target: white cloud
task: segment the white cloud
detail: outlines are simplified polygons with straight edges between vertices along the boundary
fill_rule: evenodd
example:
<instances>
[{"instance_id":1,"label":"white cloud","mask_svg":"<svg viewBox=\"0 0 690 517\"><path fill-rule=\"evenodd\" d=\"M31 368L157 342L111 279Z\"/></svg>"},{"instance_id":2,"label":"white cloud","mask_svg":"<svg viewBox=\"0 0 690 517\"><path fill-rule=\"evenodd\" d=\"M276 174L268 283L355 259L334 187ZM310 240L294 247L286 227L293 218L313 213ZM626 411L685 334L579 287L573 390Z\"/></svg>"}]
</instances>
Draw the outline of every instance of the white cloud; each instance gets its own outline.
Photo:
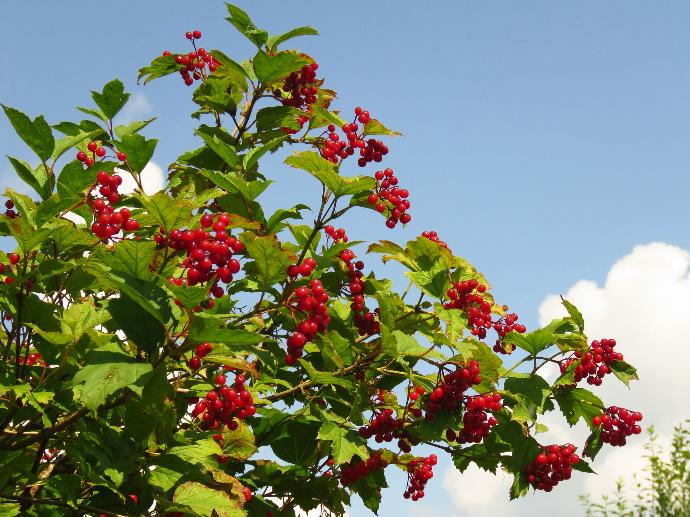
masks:
<instances>
[{"instance_id":1,"label":"white cloud","mask_svg":"<svg viewBox=\"0 0 690 517\"><path fill-rule=\"evenodd\" d=\"M160 166L151 161L146 165L141 174L142 185L145 193L150 195L163 189L165 182L164 173ZM128 172L121 169L116 169L116 171L123 179L122 185L118 189L120 193L129 194L133 192L137 186L132 175Z\"/></svg>"},{"instance_id":2,"label":"white cloud","mask_svg":"<svg viewBox=\"0 0 690 517\"><path fill-rule=\"evenodd\" d=\"M637 247L611 267L603 287L589 280L578 281L563 295L579 308L585 319L589 339L615 338L626 361L636 366L641 380L631 384L631 391L610 375L596 392L607 405L617 405L641 411L644 415L643 426L654 425L661 434L660 445L669 444L672 427L690 414L690 407L687 395L690 391L690 363L688 352L690 348L690 252L665 243L654 243ZM551 493L531 493L525 498L509 503L507 495L510 478L502 474L494 476L473 466L461 475L452 466L445 472L443 483L453 502L454 517L472 517L485 515L488 507L493 517L519 516L525 514L539 515L580 516L583 512L576 496L589 492L595 497L613 491L616 479L623 477L631 483L633 473L643 474L645 436L632 439L625 447L604 446L593 466L598 475L574 474L571 480L562 483ZM562 443L569 441L581 446L588 431L582 424L570 429L557 411L544 416L544 422L551 431L536 438L543 443ZM565 314L558 295L547 296L539 309L540 323L544 324ZM549 371L552 378L557 374Z\"/></svg>"}]
</instances>

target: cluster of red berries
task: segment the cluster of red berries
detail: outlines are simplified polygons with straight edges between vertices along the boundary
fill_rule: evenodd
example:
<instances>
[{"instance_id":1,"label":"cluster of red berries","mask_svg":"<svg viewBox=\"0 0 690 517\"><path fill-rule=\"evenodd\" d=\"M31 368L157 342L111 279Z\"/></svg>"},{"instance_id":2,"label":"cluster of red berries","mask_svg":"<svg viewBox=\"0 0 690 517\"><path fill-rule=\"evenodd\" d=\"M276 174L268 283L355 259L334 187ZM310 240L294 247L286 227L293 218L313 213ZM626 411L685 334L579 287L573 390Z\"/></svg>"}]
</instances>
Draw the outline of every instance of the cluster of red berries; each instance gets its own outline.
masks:
<instances>
[{"instance_id":1,"label":"cluster of red berries","mask_svg":"<svg viewBox=\"0 0 690 517\"><path fill-rule=\"evenodd\" d=\"M373 437L377 443L390 442L395 438L403 426L403 422L395 418L394 413L392 409L384 409L382 410L375 410L369 424L359 428L359 435L367 439Z\"/></svg>"},{"instance_id":2,"label":"cluster of red berries","mask_svg":"<svg viewBox=\"0 0 690 517\"><path fill-rule=\"evenodd\" d=\"M280 101L283 105L290 106L298 109L308 107L316 102L318 90L316 75L318 64L314 61L313 63L305 65L299 71L291 73L284 81L282 88L273 91L274 97Z\"/></svg>"},{"instance_id":3,"label":"cluster of red berries","mask_svg":"<svg viewBox=\"0 0 690 517\"><path fill-rule=\"evenodd\" d=\"M187 363L188 367L193 370L198 370L201 366L202 362L201 360L213 350L213 346L207 342L196 346L195 350L192 356Z\"/></svg>"},{"instance_id":4,"label":"cluster of red berries","mask_svg":"<svg viewBox=\"0 0 690 517\"><path fill-rule=\"evenodd\" d=\"M580 457L575 453L576 447L571 444L564 445L550 445L542 447L542 452L536 456L535 460L525 468L526 481L536 489L550 492L560 481L570 479L572 471L572 466L580 462Z\"/></svg>"},{"instance_id":5,"label":"cluster of red berries","mask_svg":"<svg viewBox=\"0 0 690 517\"><path fill-rule=\"evenodd\" d=\"M13 219L18 215L16 211L14 209L15 206L12 200L6 200L5 205L6 209L5 214L8 218Z\"/></svg>"},{"instance_id":6,"label":"cluster of red berries","mask_svg":"<svg viewBox=\"0 0 690 517\"><path fill-rule=\"evenodd\" d=\"M96 158L104 158L106 155L106 148L99 146L97 142L92 141L87 144L88 151L92 153L90 157L83 151L78 151L76 155L76 159L81 162L87 167L93 166ZM127 155L122 152L117 152L116 155L118 160L122 162L127 161Z\"/></svg>"},{"instance_id":7,"label":"cluster of red berries","mask_svg":"<svg viewBox=\"0 0 690 517\"><path fill-rule=\"evenodd\" d=\"M408 397L409 401L407 407L414 417L419 418L422 416L422 409L418 407L414 407L417 401L421 401L421 397L425 394L426 390L420 386L414 386L409 389L408 393Z\"/></svg>"},{"instance_id":8,"label":"cluster of red berries","mask_svg":"<svg viewBox=\"0 0 690 517\"><path fill-rule=\"evenodd\" d=\"M336 131L336 127L333 123L327 126L327 137L321 151L322 156L331 162L335 163L355 154L356 149L359 149L359 157L357 162L360 167L364 167L371 162L381 162L383 158L389 151L388 147L381 141L371 138L364 141L364 132L359 133L360 126L355 122L342 124L341 129L346 137L342 141ZM369 112L359 107L355 108L355 117L360 123L365 124L370 120Z\"/></svg>"},{"instance_id":9,"label":"cluster of red berries","mask_svg":"<svg viewBox=\"0 0 690 517\"><path fill-rule=\"evenodd\" d=\"M171 231L167 239L163 233L154 234L154 239L160 247L168 246L176 250L186 252L186 257L182 262L186 275L186 282L190 287L213 279L214 283L210 290L211 294L217 298L223 296L224 292L223 288L219 285L219 281L228 284L233 280L233 275L239 272L241 268L239 261L233 257L233 253L242 253L245 249L245 245L240 241L228 233L226 229L230 222L230 216L225 213L218 214L204 214L200 219L201 227L194 230L176 229Z\"/></svg>"},{"instance_id":10,"label":"cluster of red berries","mask_svg":"<svg viewBox=\"0 0 690 517\"><path fill-rule=\"evenodd\" d=\"M597 386L601 385L603 377L612 371L609 365L615 361L623 361L623 354L612 351L616 344L615 339L602 339L599 341L592 341L588 352L576 351L571 356L560 363L560 368L561 374L565 373L570 365L579 361L574 371L574 378L576 383L585 378L588 384Z\"/></svg>"},{"instance_id":11,"label":"cluster of red berries","mask_svg":"<svg viewBox=\"0 0 690 517\"><path fill-rule=\"evenodd\" d=\"M493 328L499 337L494 347L495 352L503 353L507 352L501 341L508 332L515 331L523 334L526 330L526 326L516 323L518 319L517 314L512 313L496 321L492 320L491 303L482 296L487 290L486 285L480 283L475 279L455 282L447 292L448 300L442 305L447 309L459 309L466 313L471 333L481 339L486 338L488 328Z\"/></svg>"},{"instance_id":12,"label":"cluster of red berries","mask_svg":"<svg viewBox=\"0 0 690 517\"><path fill-rule=\"evenodd\" d=\"M387 211L388 218L386 221L386 226L392 229L400 222L405 225L411 221L411 216L407 211L410 207L409 194L408 190L397 187L399 181L390 167L382 171L376 171L374 177L377 183L374 189L369 195L368 199L368 203L375 206L376 211L383 213Z\"/></svg>"},{"instance_id":13,"label":"cluster of red berries","mask_svg":"<svg viewBox=\"0 0 690 517\"><path fill-rule=\"evenodd\" d=\"M421 236L428 239L442 247L449 249L447 243L441 240L440 239L436 231L426 231L422 232Z\"/></svg>"},{"instance_id":14,"label":"cluster of red berries","mask_svg":"<svg viewBox=\"0 0 690 517\"><path fill-rule=\"evenodd\" d=\"M353 262L355 255L353 251L349 249L345 249L340 252L339 257L345 264L347 268L348 284L347 290L351 298L351 309L353 313L353 320L360 336L374 335L380 332L380 324L377 318L379 311L378 307L374 312L366 310L364 295L365 283L363 279L364 275L362 271L364 267L363 261L359 260ZM343 229L333 230L328 235L333 235L333 240L342 240L342 242L347 242L347 237Z\"/></svg>"},{"instance_id":15,"label":"cluster of red berries","mask_svg":"<svg viewBox=\"0 0 690 517\"><path fill-rule=\"evenodd\" d=\"M206 66L208 69L209 73L214 73L220 65L213 55L202 47L197 50L192 51L186 54L177 54L174 59L178 65L183 65L183 67L179 72L184 83L188 86L192 85L195 80L200 80L206 77ZM162 56L167 56L171 55L170 51L165 51Z\"/></svg>"},{"instance_id":16,"label":"cluster of red berries","mask_svg":"<svg viewBox=\"0 0 690 517\"><path fill-rule=\"evenodd\" d=\"M206 394L205 398L197 402L191 412L194 417L201 417L208 428L216 428L224 423L231 432L238 428L238 422L234 419L243 420L254 415L256 411L251 393L247 390L245 384L246 380L243 374L236 373L233 388L227 384L227 373L220 372L215 375L214 383L218 386Z\"/></svg>"},{"instance_id":17,"label":"cluster of red berries","mask_svg":"<svg viewBox=\"0 0 690 517\"><path fill-rule=\"evenodd\" d=\"M497 424L497 420L493 415L489 416L486 411L494 412L500 410L502 406L501 402L502 398L500 394L494 393L495 394L480 395L467 397L465 403L465 412L463 415L463 426L457 433L451 429L446 430L446 437L449 442L456 441L461 444L468 443L479 443L489 435L491 428Z\"/></svg>"},{"instance_id":18,"label":"cluster of red berries","mask_svg":"<svg viewBox=\"0 0 690 517\"><path fill-rule=\"evenodd\" d=\"M332 239L334 243L339 242L348 243L348 238L346 234L346 230L343 228L336 229L331 225L324 226L324 231L328 238Z\"/></svg>"},{"instance_id":19,"label":"cluster of red berries","mask_svg":"<svg viewBox=\"0 0 690 517\"><path fill-rule=\"evenodd\" d=\"M287 267L287 275L292 278L295 278L299 276L306 277L311 275L317 265L316 260L312 257L307 257L299 264L293 264Z\"/></svg>"},{"instance_id":20,"label":"cluster of red berries","mask_svg":"<svg viewBox=\"0 0 690 517\"><path fill-rule=\"evenodd\" d=\"M94 234L104 242L106 242L121 231L126 232L131 232L136 231L139 227L139 222L131 218L131 211L125 207L116 212L113 206L120 200L118 189L122 182L122 177L116 174L111 175L105 171L100 171L97 175L97 183L91 188L91 196L93 196L93 191L98 187L98 192L103 198L91 198L90 204L93 210L93 222L90 228Z\"/></svg>"},{"instance_id":21,"label":"cluster of red berries","mask_svg":"<svg viewBox=\"0 0 690 517\"><path fill-rule=\"evenodd\" d=\"M461 406L465 392L472 386L481 383L479 362L472 360L466 366L458 367L452 372L445 372L442 367L439 372L439 380L436 386L429 396L426 405L425 419L432 420L437 413L448 413L457 411Z\"/></svg>"},{"instance_id":22,"label":"cluster of red berries","mask_svg":"<svg viewBox=\"0 0 690 517\"><path fill-rule=\"evenodd\" d=\"M434 453L427 457L421 458L416 458L410 461L407 467L408 473L407 487L403 495L404 499L410 499L416 501L424 497L424 489L429 479L433 478L433 466L437 464L437 457Z\"/></svg>"},{"instance_id":23,"label":"cluster of red berries","mask_svg":"<svg viewBox=\"0 0 690 517\"><path fill-rule=\"evenodd\" d=\"M40 353L32 353L28 355L25 362L24 357L20 356L19 360L19 364L25 364L28 366L32 366L36 365L44 367L47 367L47 363L42 357Z\"/></svg>"},{"instance_id":24,"label":"cluster of red berries","mask_svg":"<svg viewBox=\"0 0 690 517\"><path fill-rule=\"evenodd\" d=\"M17 253L12 252L7 255L9 263L13 266L19 263L21 256ZM10 276L6 276L4 281L6 284L10 284L14 283L14 277ZM0 274L5 271L5 265L0 262ZM11 322L11 315L8 313L6 313L4 319ZM8 273L12 273L9 270Z\"/></svg>"},{"instance_id":25,"label":"cluster of red berries","mask_svg":"<svg viewBox=\"0 0 690 517\"><path fill-rule=\"evenodd\" d=\"M615 446L624 446L626 443L626 437L636 434L640 434L642 430L638 422L642 420L643 416L640 412L636 412L623 408L619 408L615 406L611 406L604 411L604 414L593 417L593 425L602 427L601 438L603 442Z\"/></svg>"},{"instance_id":26,"label":"cluster of red berries","mask_svg":"<svg viewBox=\"0 0 690 517\"><path fill-rule=\"evenodd\" d=\"M298 311L304 313L307 317L297 325L297 329L290 334L287 341L287 349L286 364L291 365L302 356L304 346L319 332L324 332L327 328L330 318L326 303L329 297L320 280L312 279L307 286L301 286L295 289L296 304L294 308Z\"/></svg>"},{"instance_id":27,"label":"cluster of red berries","mask_svg":"<svg viewBox=\"0 0 690 517\"><path fill-rule=\"evenodd\" d=\"M371 455L369 459L350 464L342 467L340 475L340 479L343 486L353 484L375 471L379 469L384 469L388 464L382 457L381 453L378 452Z\"/></svg>"}]
</instances>

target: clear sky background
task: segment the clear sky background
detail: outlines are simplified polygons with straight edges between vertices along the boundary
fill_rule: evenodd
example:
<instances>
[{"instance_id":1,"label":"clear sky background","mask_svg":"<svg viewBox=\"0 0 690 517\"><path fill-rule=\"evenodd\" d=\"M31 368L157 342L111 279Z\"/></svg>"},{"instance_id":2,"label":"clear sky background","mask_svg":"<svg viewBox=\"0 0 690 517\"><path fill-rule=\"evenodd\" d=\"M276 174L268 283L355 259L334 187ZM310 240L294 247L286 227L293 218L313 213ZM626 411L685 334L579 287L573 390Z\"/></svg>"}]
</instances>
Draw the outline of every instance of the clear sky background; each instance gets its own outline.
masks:
<instances>
[{"instance_id":1,"label":"clear sky background","mask_svg":"<svg viewBox=\"0 0 690 517\"><path fill-rule=\"evenodd\" d=\"M347 220L350 238L404 240L434 228L456 253L472 261L492 281L497 299L519 313L529 329L559 313L549 295L568 293L588 317L590 337L617 337L648 376L628 395L603 386L599 395L625 397L664 433L690 412L686 401L690 310L690 210L688 206L690 146L690 3L683 1L648 2L458 1L413 2L397 0L334 2L236 0L260 26L275 34L301 24L317 27L322 36L295 40L297 46L317 58L327 86L339 92L337 106L345 112L359 105L406 136L390 142L389 164L411 193L413 223L391 233L371 212L361 211ZM50 123L79 118L73 106L90 104L88 92L119 76L134 95L125 119L159 118L145 133L161 139L154 160L164 169L178 154L198 144L192 133L190 92L176 76L137 87L136 70L164 50L187 50L184 31L200 28L205 48L220 48L239 61L251 56L251 49L225 20L222 2L123 1L116 4L94 1L47 2L28 0L4 4L0 27L4 42L0 49L0 102L36 115L43 112ZM476 471L459 477L443 460L423 503L402 502L402 477L393 477L379 515L512 515L581 514L576 495L610 486L616 476L629 471L640 451L635 445L626 452L609 453L594 465L601 474L591 482L583 475L549 494L530 495L524 502L507 504L507 488ZM276 166L267 173L279 181L262 198L271 207L313 199L314 184L293 170ZM0 120L0 150L3 154L31 158L4 118ZM2 186L17 186L8 162L0 163ZM353 506L350 516L368 515L361 505ZM663 405L653 397L663 392Z\"/></svg>"}]
</instances>

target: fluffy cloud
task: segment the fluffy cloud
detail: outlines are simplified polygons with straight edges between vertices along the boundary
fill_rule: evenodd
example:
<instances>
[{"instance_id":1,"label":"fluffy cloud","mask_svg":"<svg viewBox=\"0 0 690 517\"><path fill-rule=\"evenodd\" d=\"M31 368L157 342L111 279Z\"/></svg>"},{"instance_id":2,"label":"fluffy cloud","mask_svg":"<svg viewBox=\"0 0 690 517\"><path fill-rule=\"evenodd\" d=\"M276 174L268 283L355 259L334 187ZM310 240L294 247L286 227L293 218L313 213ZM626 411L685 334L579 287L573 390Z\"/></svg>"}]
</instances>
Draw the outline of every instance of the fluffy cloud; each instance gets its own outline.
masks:
<instances>
[{"instance_id":1,"label":"fluffy cloud","mask_svg":"<svg viewBox=\"0 0 690 517\"><path fill-rule=\"evenodd\" d=\"M150 195L163 189L165 182L164 173L160 166L151 161L146 165L141 174L142 185L145 193ZM117 173L124 179L119 189L119 193L129 194L133 192L137 186L134 179L130 173L120 169L116 169Z\"/></svg>"},{"instance_id":2,"label":"fluffy cloud","mask_svg":"<svg viewBox=\"0 0 690 517\"><path fill-rule=\"evenodd\" d=\"M592 339L611 337L616 339L626 360L637 367L640 378L629 391L614 378L608 378L597 392L607 405L619 405L644 412L644 426L652 424L662 433L661 444L668 443L672 427L690 414L690 406L687 395L690 391L688 351L690 344L690 252L669 244L653 243L636 247L612 266L603 285L587 280L580 280L564 293L565 297L576 305L584 315L587 335ZM576 473L571 480L558 486L554 492L532 494L518 501L507 502L509 478L502 474L495 476L471 466L462 476L452 467L445 472L443 483L453 502L454 516L467 517L485 515L489 506L494 517L515 516L524 514L574 516L583 514L577 499L578 494L589 493L595 496L612 491L616 479L640 472L644 464L644 438L640 437L622 448L604 447L594 465L597 476ZM538 439L544 443L562 443L566 441L581 444L587 432L582 424L570 430L558 413L550 413L543 419L550 431ZM540 323L544 324L564 314L558 294L546 297L539 309Z\"/></svg>"}]
</instances>

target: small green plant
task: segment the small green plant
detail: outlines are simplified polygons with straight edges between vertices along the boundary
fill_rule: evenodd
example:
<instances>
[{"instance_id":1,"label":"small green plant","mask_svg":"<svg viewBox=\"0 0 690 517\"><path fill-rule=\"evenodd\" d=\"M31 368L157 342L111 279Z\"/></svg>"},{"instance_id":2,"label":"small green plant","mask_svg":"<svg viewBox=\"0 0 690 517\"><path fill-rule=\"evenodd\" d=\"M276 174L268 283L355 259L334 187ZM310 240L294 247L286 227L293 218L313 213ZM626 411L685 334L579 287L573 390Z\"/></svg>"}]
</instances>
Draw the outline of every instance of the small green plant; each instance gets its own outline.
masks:
<instances>
[{"instance_id":1,"label":"small green plant","mask_svg":"<svg viewBox=\"0 0 690 517\"><path fill-rule=\"evenodd\" d=\"M603 496L599 502L593 501L589 495L580 496L587 517L690 517L690 430L689 421L674 428L670 451L666 456L658 442L658 437L653 427L648 428L649 440L645 445L647 463L642 480L634 475L632 481L618 480L613 494ZM632 492L626 489L627 485L632 488Z\"/></svg>"}]
</instances>

